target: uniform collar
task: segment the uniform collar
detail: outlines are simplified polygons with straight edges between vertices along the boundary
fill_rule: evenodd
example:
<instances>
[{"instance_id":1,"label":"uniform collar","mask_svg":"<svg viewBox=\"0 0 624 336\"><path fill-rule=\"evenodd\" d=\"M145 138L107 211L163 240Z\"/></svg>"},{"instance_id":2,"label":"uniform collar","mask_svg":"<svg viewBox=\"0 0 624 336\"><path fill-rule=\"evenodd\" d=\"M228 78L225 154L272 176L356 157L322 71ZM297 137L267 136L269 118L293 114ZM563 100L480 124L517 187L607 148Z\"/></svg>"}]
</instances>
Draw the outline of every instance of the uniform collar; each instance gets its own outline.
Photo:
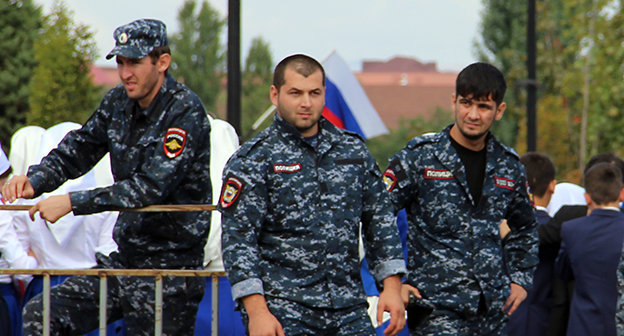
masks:
<instances>
[{"instance_id":1,"label":"uniform collar","mask_svg":"<svg viewBox=\"0 0 624 336\"><path fill-rule=\"evenodd\" d=\"M322 155L328 152L338 143L345 140L341 136L343 131L338 128L326 119L325 117L321 116L319 123L318 143L316 148L313 148L318 155ZM274 119L274 127L280 137L299 146L312 148L303 138L301 134L293 125L288 123L276 113Z\"/></svg>"}]
</instances>

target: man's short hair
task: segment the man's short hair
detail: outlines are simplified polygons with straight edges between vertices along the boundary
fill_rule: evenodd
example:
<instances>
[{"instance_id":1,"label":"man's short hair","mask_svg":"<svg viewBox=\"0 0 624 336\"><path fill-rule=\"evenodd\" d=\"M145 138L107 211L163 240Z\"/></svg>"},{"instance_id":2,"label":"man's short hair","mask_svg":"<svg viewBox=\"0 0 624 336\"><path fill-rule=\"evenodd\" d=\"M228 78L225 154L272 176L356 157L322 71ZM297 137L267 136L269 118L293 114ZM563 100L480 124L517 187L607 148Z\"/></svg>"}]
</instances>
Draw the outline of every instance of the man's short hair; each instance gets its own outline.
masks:
<instances>
[{"instance_id":1,"label":"man's short hair","mask_svg":"<svg viewBox=\"0 0 624 336\"><path fill-rule=\"evenodd\" d=\"M614 164L606 162L601 162L594 165L585 172L584 176L586 192L589 194L593 202L598 205L606 205L606 204L619 201L619 196L622 189L622 174L619 168L614 165Z\"/></svg>"},{"instance_id":2,"label":"man's short hair","mask_svg":"<svg viewBox=\"0 0 624 336\"><path fill-rule=\"evenodd\" d=\"M549 185L556 178L556 169L551 159L545 154L537 152L528 152L520 157L520 161L524 165L530 190L532 194L538 197L543 197L547 190Z\"/></svg>"},{"instance_id":3,"label":"man's short hair","mask_svg":"<svg viewBox=\"0 0 624 336\"><path fill-rule=\"evenodd\" d=\"M155 47L148 55L152 58L152 63L155 64L161 55L166 54L171 54L170 48L168 45L166 46Z\"/></svg>"},{"instance_id":4,"label":"man's short hair","mask_svg":"<svg viewBox=\"0 0 624 336\"><path fill-rule=\"evenodd\" d=\"M325 71L320 63L311 57L301 54L295 54L285 58L275 67L273 79L273 84L277 89L278 91L285 82L284 74L286 69L290 68L294 70L299 74L305 77L307 77L319 70L322 72L322 82L325 87Z\"/></svg>"},{"instance_id":5,"label":"man's short hair","mask_svg":"<svg viewBox=\"0 0 624 336\"><path fill-rule=\"evenodd\" d=\"M506 81L502 72L491 64L481 62L477 62L466 67L457 75L455 95L476 100L487 100L490 96L496 102L497 106L502 103L507 88Z\"/></svg>"},{"instance_id":6,"label":"man's short hair","mask_svg":"<svg viewBox=\"0 0 624 336\"><path fill-rule=\"evenodd\" d=\"M618 168L619 168L623 178L624 183L624 161L618 156L610 152L606 153L601 153L593 155L589 160L584 170L584 173L588 171L590 168L599 163L605 162L613 164Z\"/></svg>"}]
</instances>

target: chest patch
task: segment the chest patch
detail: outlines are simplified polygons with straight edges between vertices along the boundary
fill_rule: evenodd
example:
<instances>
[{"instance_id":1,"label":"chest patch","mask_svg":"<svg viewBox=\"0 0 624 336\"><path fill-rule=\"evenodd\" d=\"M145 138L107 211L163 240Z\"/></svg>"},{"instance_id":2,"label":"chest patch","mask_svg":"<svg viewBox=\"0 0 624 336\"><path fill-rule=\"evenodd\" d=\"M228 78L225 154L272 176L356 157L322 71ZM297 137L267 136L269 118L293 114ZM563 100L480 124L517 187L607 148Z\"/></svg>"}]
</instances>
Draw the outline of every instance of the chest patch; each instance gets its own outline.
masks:
<instances>
[{"instance_id":1,"label":"chest patch","mask_svg":"<svg viewBox=\"0 0 624 336\"><path fill-rule=\"evenodd\" d=\"M504 188L506 189L513 190L515 185L515 181L510 179L494 176L495 181L495 185L498 187Z\"/></svg>"},{"instance_id":2,"label":"chest patch","mask_svg":"<svg viewBox=\"0 0 624 336\"><path fill-rule=\"evenodd\" d=\"M388 168L382 175L382 179L388 192L392 191L396 185L397 181L397 179L392 169Z\"/></svg>"},{"instance_id":3,"label":"chest patch","mask_svg":"<svg viewBox=\"0 0 624 336\"><path fill-rule=\"evenodd\" d=\"M168 158L172 159L176 157L181 154L185 146L186 140L186 131L180 128L169 128L166 133L164 140L163 146L165 154Z\"/></svg>"},{"instance_id":4,"label":"chest patch","mask_svg":"<svg viewBox=\"0 0 624 336\"><path fill-rule=\"evenodd\" d=\"M302 166L299 162L294 164L274 164L273 167L275 173L293 173L297 172L301 170Z\"/></svg>"},{"instance_id":5,"label":"chest patch","mask_svg":"<svg viewBox=\"0 0 624 336\"><path fill-rule=\"evenodd\" d=\"M424 172L424 178L427 179L443 179L441 180L450 179L454 179L452 172L446 169L438 169L426 168Z\"/></svg>"},{"instance_id":6,"label":"chest patch","mask_svg":"<svg viewBox=\"0 0 624 336\"><path fill-rule=\"evenodd\" d=\"M231 206L235 203L239 196L243 188L243 184L240 179L233 176L229 176L223 186L222 191L220 202L221 207L225 209Z\"/></svg>"}]
</instances>

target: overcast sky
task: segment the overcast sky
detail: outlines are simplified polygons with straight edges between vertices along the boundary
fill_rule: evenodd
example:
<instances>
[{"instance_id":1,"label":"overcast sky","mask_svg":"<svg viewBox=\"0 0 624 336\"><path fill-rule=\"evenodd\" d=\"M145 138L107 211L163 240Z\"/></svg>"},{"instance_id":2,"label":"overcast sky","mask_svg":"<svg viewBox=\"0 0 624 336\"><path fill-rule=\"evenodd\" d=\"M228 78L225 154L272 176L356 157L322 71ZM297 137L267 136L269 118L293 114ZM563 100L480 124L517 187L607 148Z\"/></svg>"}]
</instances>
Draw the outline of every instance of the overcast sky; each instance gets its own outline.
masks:
<instances>
[{"instance_id":1,"label":"overcast sky","mask_svg":"<svg viewBox=\"0 0 624 336\"><path fill-rule=\"evenodd\" d=\"M440 71L458 71L474 61L473 44L478 35L482 7L481 0L318 0L314 1L254 0L241 0L241 45L243 62L251 40L259 35L269 43L275 63L292 53L305 53L322 61L335 49L354 71L360 71L362 60L387 60L395 56L413 57L423 62L436 62ZM112 32L118 26L139 18L157 18L166 23L170 34L177 31L177 14L184 1L180 0L62 0L73 13L74 21L90 26L94 32L99 54L96 64L114 66L114 60L107 61L104 57L114 45ZM225 17L228 10L228 0L210 0L209 3ZM36 4L43 5L44 14L48 14L54 0L34 0Z\"/></svg>"}]
</instances>

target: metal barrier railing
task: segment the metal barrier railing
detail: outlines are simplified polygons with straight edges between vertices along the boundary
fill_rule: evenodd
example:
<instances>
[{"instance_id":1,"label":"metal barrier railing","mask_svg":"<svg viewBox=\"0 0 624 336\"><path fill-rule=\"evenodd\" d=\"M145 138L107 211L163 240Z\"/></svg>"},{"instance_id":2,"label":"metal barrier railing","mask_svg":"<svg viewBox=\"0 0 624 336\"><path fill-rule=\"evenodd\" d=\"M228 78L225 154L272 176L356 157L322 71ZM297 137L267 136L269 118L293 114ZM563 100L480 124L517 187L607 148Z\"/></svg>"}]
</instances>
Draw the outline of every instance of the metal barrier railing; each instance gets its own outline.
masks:
<instances>
[{"instance_id":1,"label":"metal barrier railing","mask_svg":"<svg viewBox=\"0 0 624 336\"><path fill-rule=\"evenodd\" d=\"M100 335L106 336L106 324L107 276L130 276L155 277L155 336L162 336L162 276L185 276L212 277L212 300L211 335L218 335L218 277L225 276L225 272L214 272L199 270L146 269L0 269L0 274L16 275L20 274L43 275L43 336L49 336L50 314L50 275L83 275L100 277L99 312L99 327ZM198 204L177 204L173 205L152 205L140 208L128 208L112 209L109 211L138 212L181 212L212 211L216 210L216 205ZM0 210L19 211L29 211L33 205L10 205L0 204Z\"/></svg>"},{"instance_id":2,"label":"metal barrier railing","mask_svg":"<svg viewBox=\"0 0 624 336\"><path fill-rule=\"evenodd\" d=\"M224 272L213 272L201 270L145 269L0 269L0 274L17 275L29 274L43 276L43 290L42 294L43 304L43 336L50 336L50 276L55 275L71 275L98 276L100 280L99 305L99 331L102 336L106 336L107 316L106 310L107 296L107 276L126 276L155 277L155 307L154 336L162 336L162 308L163 304L162 293L163 289L162 282L164 276L203 277L212 277L212 298L211 335L218 335L218 278L226 275Z\"/></svg>"}]
</instances>

